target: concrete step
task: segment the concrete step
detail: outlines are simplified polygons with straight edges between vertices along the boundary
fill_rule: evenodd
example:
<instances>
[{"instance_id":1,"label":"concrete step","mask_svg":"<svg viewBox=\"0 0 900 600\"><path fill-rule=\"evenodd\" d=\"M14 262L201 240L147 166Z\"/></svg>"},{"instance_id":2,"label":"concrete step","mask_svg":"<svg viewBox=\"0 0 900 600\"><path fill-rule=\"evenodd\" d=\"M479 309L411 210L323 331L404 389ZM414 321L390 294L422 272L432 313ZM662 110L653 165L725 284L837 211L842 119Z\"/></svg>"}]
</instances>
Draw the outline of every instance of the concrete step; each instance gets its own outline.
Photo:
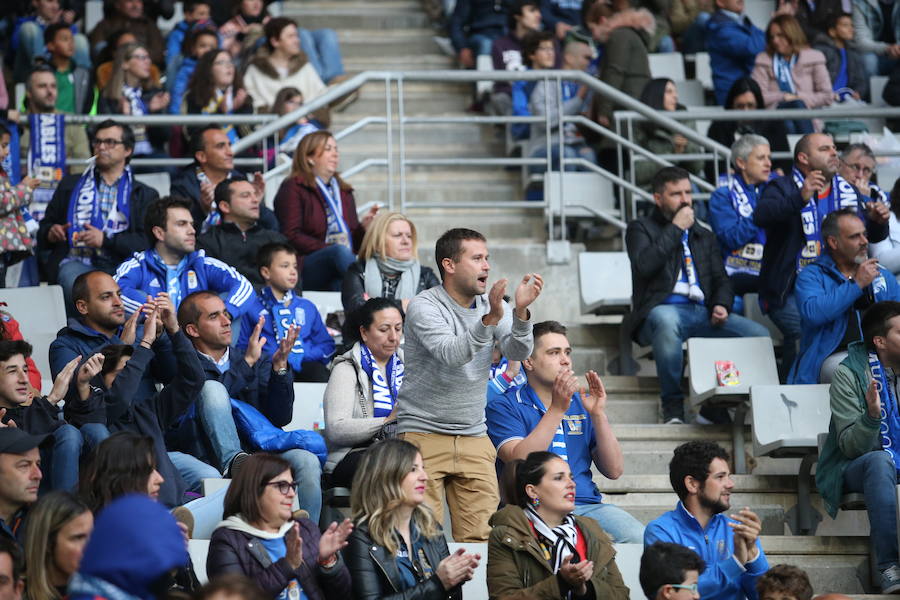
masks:
<instances>
[{"instance_id":1,"label":"concrete step","mask_svg":"<svg viewBox=\"0 0 900 600\"><path fill-rule=\"evenodd\" d=\"M459 93L438 94L426 93L420 93L410 94L404 93L404 115L409 116L432 116L440 114L458 113L466 108L471 102L471 94ZM333 112L332 117L333 128L337 131L346 126L344 117L352 117L352 121L348 125L363 117L376 116L382 117L386 116L386 98L383 92L379 93L374 90L364 87L359 99L348 107L344 112L340 113L340 120ZM396 120L398 108L396 94L392 98L391 110ZM384 130L384 125L379 125L380 130Z\"/></svg>"},{"instance_id":2,"label":"concrete step","mask_svg":"<svg viewBox=\"0 0 900 600\"><path fill-rule=\"evenodd\" d=\"M753 493L776 494L795 494L797 486L797 476L771 475L746 475L736 474L732 476L735 483L734 493L731 502L732 506L740 506L740 502L735 500L735 496ZM616 480L603 480L602 490L611 493L637 493L641 494L656 493L672 493L672 489L668 474L626 474Z\"/></svg>"},{"instance_id":3,"label":"concrete step","mask_svg":"<svg viewBox=\"0 0 900 600\"><path fill-rule=\"evenodd\" d=\"M491 211L504 202L522 200L521 191L508 184L499 184L479 186L464 186L448 189L445 185L409 184L406 192L407 201L428 205L436 210L441 201L458 202L466 202L477 201L484 204L484 208L468 209L471 214L479 214L482 210ZM366 184L358 185L354 179L349 179L357 191L356 196L357 203L376 201L386 205L390 202L387 185L370 186ZM480 215L475 223L471 218L464 225L470 228L477 225L478 230L482 229ZM530 237L528 241L546 239L546 235L536 231L534 237ZM463 178L466 174L459 172L458 177ZM436 239L420 236L422 240ZM529 232L534 229L528 224ZM451 227L443 227L442 232ZM520 265L528 265L531 263L520 263ZM399 188L395 193L399 196ZM542 214L536 210L534 214ZM535 270L536 265L529 270ZM557 315L562 318L567 315Z\"/></svg>"},{"instance_id":4,"label":"concrete step","mask_svg":"<svg viewBox=\"0 0 900 600\"><path fill-rule=\"evenodd\" d=\"M362 2L356 1L340 2L306 2L285 4L283 12L284 16L296 19L305 28L314 29L319 28L381 30L423 28L428 26L428 19L417 2L396 1Z\"/></svg>"},{"instance_id":5,"label":"concrete step","mask_svg":"<svg viewBox=\"0 0 900 600\"><path fill-rule=\"evenodd\" d=\"M472 123L412 123L405 126L404 131L407 144L417 141L426 147L438 148L444 145L453 144L463 145L474 151L486 144L491 145L503 143L503 133L492 126ZM366 144L386 146L386 124L371 124L360 130L352 133L341 140L341 148L350 144ZM370 115L354 114L347 117L346 121L337 121L333 123L335 132L343 128L356 123L361 117ZM380 109L370 116L385 117L383 100L372 97L373 103L380 103ZM394 144L399 144L399 133L396 121L393 125ZM429 153L414 155L408 152L406 158L429 158ZM502 167L491 166L478 169L502 170ZM458 112L447 116L464 116ZM434 113L427 116L439 116ZM467 156L460 153L460 157Z\"/></svg>"},{"instance_id":6,"label":"concrete step","mask_svg":"<svg viewBox=\"0 0 900 600\"><path fill-rule=\"evenodd\" d=\"M434 41L434 30L427 28L401 29L394 28L383 31L367 29L354 29L342 28L337 30L342 56L346 59L365 56L386 56L430 54L436 54L441 51Z\"/></svg>"},{"instance_id":7,"label":"concrete step","mask_svg":"<svg viewBox=\"0 0 900 600\"><path fill-rule=\"evenodd\" d=\"M373 53L366 56L354 56L344 57L344 67L348 74L374 70L389 70L393 71L410 70L446 70L455 68L455 60L445 54L429 54L413 55L409 54L399 55L380 55Z\"/></svg>"}]
</instances>

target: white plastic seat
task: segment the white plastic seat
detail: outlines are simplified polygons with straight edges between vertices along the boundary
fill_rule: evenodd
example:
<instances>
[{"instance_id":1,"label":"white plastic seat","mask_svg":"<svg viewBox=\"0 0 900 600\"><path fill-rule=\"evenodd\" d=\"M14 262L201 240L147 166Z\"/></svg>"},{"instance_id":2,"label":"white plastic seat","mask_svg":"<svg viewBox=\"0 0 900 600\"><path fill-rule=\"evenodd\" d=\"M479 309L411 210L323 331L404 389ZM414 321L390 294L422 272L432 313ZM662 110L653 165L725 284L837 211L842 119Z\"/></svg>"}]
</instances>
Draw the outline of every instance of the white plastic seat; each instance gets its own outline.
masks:
<instances>
[{"instance_id":1,"label":"white plastic seat","mask_svg":"<svg viewBox=\"0 0 900 600\"><path fill-rule=\"evenodd\" d=\"M0 291L0 300L7 303L5 309L18 321L23 338L33 346L33 360L44 378L50 379L49 352L49 345L56 337L59 330L66 326L67 322L62 288L58 285L15 288L6 288Z\"/></svg>"},{"instance_id":2,"label":"white plastic seat","mask_svg":"<svg viewBox=\"0 0 900 600\"><path fill-rule=\"evenodd\" d=\"M294 383L294 398L292 419L290 423L282 428L286 431L303 430L321 430L325 427L323 401L326 383Z\"/></svg>"},{"instance_id":3,"label":"white plastic seat","mask_svg":"<svg viewBox=\"0 0 900 600\"><path fill-rule=\"evenodd\" d=\"M626 252L583 252L578 255L581 310L582 314L622 314L628 311L631 305L632 286L630 261Z\"/></svg>"},{"instance_id":4,"label":"white plastic seat","mask_svg":"<svg viewBox=\"0 0 900 600\"><path fill-rule=\"evenodd\" d=\"M615 206L615 196L611 181L597 173L591 172L551 171L545 174L543 183L544 195L548 200L548 214L557 217L561 215L564 198L566 218L596 219L599 213L619 218L620 212Z\"/></svg>"},{"instance_id":5,"label":"white plastic seat","mask_svg":"<svg viewBox=\"0 0 900 600\"><path fill-rule=\"evenodd\" d=\"M676 82L685 80L684 58L680 52L673 52L669 53L652 53L648 55L651 78L667 78Z\"/></svg>"},{"instance_id":6,"label":"white plastic seat","mask_svg":"<svg viewBox=\"0 0 900 600\"><path fill-rule=\"evenodd\" d=\"M315 304L324 323L329 313L336 312L343 310L340 292L322 291L308 291L304 290L302 294L303 298L307 299Z\"/></svg>"}]
</instances>

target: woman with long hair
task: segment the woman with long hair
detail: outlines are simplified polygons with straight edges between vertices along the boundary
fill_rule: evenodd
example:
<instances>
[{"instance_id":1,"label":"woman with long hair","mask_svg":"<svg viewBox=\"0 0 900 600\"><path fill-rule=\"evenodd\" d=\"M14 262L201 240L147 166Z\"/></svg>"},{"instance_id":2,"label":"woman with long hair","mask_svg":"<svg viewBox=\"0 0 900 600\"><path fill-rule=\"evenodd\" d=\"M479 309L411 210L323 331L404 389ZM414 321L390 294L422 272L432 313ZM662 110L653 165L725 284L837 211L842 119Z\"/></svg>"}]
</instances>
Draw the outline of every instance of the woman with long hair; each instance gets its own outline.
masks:
<instances>
[{"instance_id":1,"label":"woman with long hair","mask_svg":"<svg viewBox=\"0 0 900 600\"><path fill-rule=\"evenodd\" d=\"M79 485L79 494L91 510L96 513L115 498L130 493L146 494L156 501L160 487L164 480L157 470L153 441L151 437L130 432L122 431L114 434L102 442L96 449L87 467L82 470Z\"/></svg>"},{"instance_id":2,"label":"woman with long hair","mask_svg":"<svg viewBox=\"0 0 900 600\"><path fill-rule=\"evenodd\" d=\"M43 496L29 511L25 543L26 565L27 565L25 595L30 600L59 600L66 595L66 587L73 574L78 570L85 546L93 528L93 515L87 505L70 492L56 491Z\"/></svg>"},{"instance_id":3,"label":"woman with long hair","mask_svg":"<svg viewBox=\"0 0 900 600\"><path fill-rule=\"evenodd\" d=\"M348 268L354 261L366 230L377 212L375 206L359 221L352 187L342 180L337 170L339 158L337 141L329 131L323 130L308 134L301 141L294 156L290 175L283 181L275 199L275 211L282 232L297 250L302 263L302 275L305 290L338 290Z\"/></svg>"},{"instance_id":4,"label":"woman with long hair","mask_svg":"<svg viewBox=\"0 0 900 600\"><path fill-rule=\"evenodd\" d=\"M224 115L253 113L253 103L243 86L241 76L237 71L230 55L226 50L214 49L205 53L198 59L196 67L189 83L184 105L186 114L209 114ZM236 127L230 124L224 119L224 129L233 144L240 138Z\"/></svg>"},{"instance_id":5,"label":"woman with long hair","mask_svg":"<svg viewBox=\"0 0 900 600\"><path fill-rule=\"evenodd\" d=\"M354 584L354 597L358 600L401 600L408 597L424 600L462 599L462 585L472 577L480 559L479 555L467 554L461 549L451 555L440 526L429 508L424 504L427 476L419 449L408 441L389 439L374 444L365 453L354 478L351 500L351 512L356 528L351 535L345 554Z\"/></svg>"},{"instance_id":6,"label":"woman with long hair","mask_svg":"<svg viewBox=\"0 0 900 600\"><path fill-rule=\"evenodd\" d=\"M323 123L310 115L299 118L295 123L282 129L279 133L279 140L277 150L292 155L296 149L303 137L309 133L327 128ZM283 116L296 110L302 106L304 99L300 90L294 87L285 87L280 90L276 96L271 112L279 116Z\"/></svg>"},{"instance_id":7,"label":"woman with long hair","mask_svg":"<svg viewBox=\"0 0 900 600\"><path fill-rule=\"evenodd\" d=\"M561 598L619 600L628 600L629 593L614 559L615 551L609 537L593 519L573 515L575 500L575 483L568 465L559 455L549 452L531 452L525 459L507 463L503 469L514 469L514 473L505 473L504 481L513 482L505 494L510 503L491 517L492 530L488 544L487 584L490 597L499 600L518 598L557 600Z\"/></svg>"},{"instance_id":8,"label":"woman with long hair","mask_svg":"<svg viewBox=\"0 0 900 600\"><path fill-rule=\"evenodd\" d=\"M207 561L207 572L210 578L227 573L243 574L256 582L270 598L289 599L304 596L310 600L349 600L351 584L350 576L339 552L346 544L347 537L353 528L349 519L340 524L332 523L321 535L316 524L307 518L294 518L291 510L298 485L293 479L290 463L280 457L265 453L257 453L247 458L229 486L224 503L223 521L211 537Z\"/></svg>"}]
</instances>

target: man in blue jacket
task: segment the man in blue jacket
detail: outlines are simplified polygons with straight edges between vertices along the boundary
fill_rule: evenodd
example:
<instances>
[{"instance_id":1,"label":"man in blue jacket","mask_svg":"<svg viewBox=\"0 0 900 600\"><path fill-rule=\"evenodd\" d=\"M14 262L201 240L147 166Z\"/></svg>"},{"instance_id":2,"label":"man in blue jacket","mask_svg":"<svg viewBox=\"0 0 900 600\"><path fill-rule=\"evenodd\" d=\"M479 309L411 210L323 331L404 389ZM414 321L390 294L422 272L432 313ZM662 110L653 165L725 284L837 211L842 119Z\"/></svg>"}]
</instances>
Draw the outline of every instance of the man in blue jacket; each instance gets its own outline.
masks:
<instances>
[{"instance_id":1,"label":"man in blue jacket","mask_svg":"<svg viewBox=\"0 0 900 600\"><path fill-rule=\"evenodd\" d=\"M766 42L765 33L753 24L747 16L743 15L744 0L716 0L717 9L706 24L706 46L709 53L715 95L717 104L724 105L728 94L735 81L751 74L756 55L764 50Z\"/></svg>"},{"instance_id":2,"label":"man in blue jacket","mask_svg":"<svg viewBox=\"0 0 900 600\"><path fill-rule=\"evenodd\" d=\"M706 569L699 577L699 596L705 600L732 600L743 597L753 600L758 598L755 587L756 579L768 570L769 566L758 539L761 529L760 518L747 507L729 516L722 514L730 509L730 495L734 486L728 463L729 453L716 443L707 441L691 441L676 448L669 469L670 481L680 500L673 511L667 512L647 525L644 537L645 548L658 541L674 543L684 546L698 553L706 564Z\"/></svg>"},{"instance_id":3,"label":"man in blue jacket","mask_svg":"<svg viewBox=\"0 0 900 600\"><path fill-rule=\"evenodd\" d=\"M153 203L148 207L145 219L145 232L153 245L150 249L137 253L119 266L115 278L122 288L122 299L126 312L133 313L143 305L148 296L155 296L161 292L167 292L176 309L184 297L196 291L209 290L227 295L226 306L232 316L239 317L256 295L249 281L232 267L215 258L208 257L203 250L196 250L196 237L188 200L177 197L165 197Z\"/></svg>"},{"instance_id":4,"label":"man in blue jacket","mask_svg":"<svg viewBox=\"0 0 900 600\"><path fill-rule=\"evenodd\" d=\"M865 226L853 207L830 213L822 223L822 235L827 252L797 276L795 295L802 323L801 353L789 376L788 384L830 383L832 373L846 356L848 344L861 339L861 315L870 305L883 300L900 300L900 286L890 271L879 266L875 258L869 258Z\"/></svg>"}]
</instances>

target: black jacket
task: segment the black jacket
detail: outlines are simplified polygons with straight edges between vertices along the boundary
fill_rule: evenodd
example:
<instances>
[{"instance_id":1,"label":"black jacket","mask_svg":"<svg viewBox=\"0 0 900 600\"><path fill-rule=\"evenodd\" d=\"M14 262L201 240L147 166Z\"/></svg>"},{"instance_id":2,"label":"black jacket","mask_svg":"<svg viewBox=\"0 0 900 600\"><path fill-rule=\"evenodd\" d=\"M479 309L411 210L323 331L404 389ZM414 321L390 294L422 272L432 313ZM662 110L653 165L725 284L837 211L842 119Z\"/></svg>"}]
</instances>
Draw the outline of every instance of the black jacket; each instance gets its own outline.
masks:
<instances>
[{"instance_id":1,"label":"black jacket","mask_svg":"<svg viewBox=\"0 0 900 600\"><path fill-rule=\"evenodd\" d=\"M847 87L859 93L863 99L869 101L869 80L866 74L863 56L852 48L846 47L848 83ZM814 47L825 55L826 63L832 83L838 76L841 62L840 55L840 50L831 40L828 36L820 34L815 40Z\"/></svg>"},{"instance_id":2,"label":"black jacket","mask_svg":"<svg viewBox=\"0 0 900 600\"><path fill-rule=\"evenodd\" d=\"M207 255L218 259L235 268L251 282L257 291L265 285L257 267L257 255L261 247L267 244L275 242L287 243L287 239L278 231L265 228L258 223L245 233L233 223L224 222L219 225L212 227L198 238L198 247L205 250Z\"/></svg>"},{"instance_id":3,"label":"black jacket","mask_svg":"<svg viewBox=\"0 0 900 600\"><path fill-rule=\"evenodd\" d=\"M341 297L343 308L348 312L361 306L366 302L364 277L366 264L363 259L359 259L351 264L344 276L342 284ZM421 265L420 270L420 275L416 293L438 286L440 282L431 268Z\"/></svg>"},{"instance_id":4,"label":"black jacket","mask_svg":"<svg viewBox=\"0 0 900 600\"><path fill-rule=\"evenodd\" d=\"M423 551L434 573L431 577L411 588L401 591L402 581L395 557L389 554L383 546L376 545L371 538L366 523L356 527L348 539L348 545L343 551L353 582L354 600L462 600L462 589L459 585L446 591L436 573L439 563L450 554L445 537L441 534L433 538L425 538L423 546Z\"/></svg>"},{"instance_id":5,"label":"black jacket","mask_svg":"<svg viewBox=\"0 0 900 600\"><path fill-rule=\"evenodd\" d=\"M631 265L633 287L632 310L628 317L629 330L634 339L651 309L658 305L672 293L683 259L683 253L681 241L682 230L664 217L657 207L651 215L629 222L626 232L626 246ZM714 306L721 305L730 312L733 301L733 292L728 280L718 243L714 233L696 223L689 231L688 243L692 253L699 284L705 296L705 304L710 314Z\"/></svg>"},{"instance_id":6,"label":"black jacket","mask_svg":"<svg viewBox=\"0 0 900 600\"><path fill-rule=\"evenodd\" d=\"M99 268L112 271L122 262L133 254L146 249L149 243L144 231L144 218L148 205L159 197L157 191L134 179L132 191L129 224L127 229L115 235L105 237L103 247L110 255L109 264L94 264ZM40 223L38 234L38 243L41 249L50 251L50 256L44 266L48 282L56 283L59 264L69 253L68 240L50 245L46 237L52 225L65 225L68 221L68 212L72 194L82 175L68 175L61 180L48 206L44 217Z\"/></svg>"},{"instance_id":7,"label":"black jacket","mask_svg":"<svg viewBox=\"0 0 900 600\"><path fill-rule=\"evenodd\" d=\"M200 234L202 222L207 218L199 202L200 194L200 183L196 175L197 163L195 162L180 169L172 179L169 193L173 196L179 196L191 200L192 205L191 212L194 219L194 225L196 232ZM275 231L279 231L278 221L273 211L263 204L260 207L260 219L259 223L263 228ZM238 180L247 180L245 174L236 170L232 170L227 177Z\"/></svg>"},{"instance_id":8,"label":"black jacket","mask_svg":"<svg viewBox=\"0 0 900 600\"><path fill-rule=\"evenodd\" d=\"M792 174L788 174L769 182L759 199L753 216L756 225L765 229L766 239L760 276L760 301L764 311L780 308L793 290L796 274L796 258L805 242L800 215L801 211L807 203L802 197L799 189L793 180ZM865 218L864 203L869 200L857 191L858 205L860 216L866 224L867 235L870 244L885 240L889 232L888 224L881 225L870 222Z\"/></svg>"},{"instance_id":9,"label":"black jacket","mask_svg":"<svg viewBox=\"0 0 900 600\"><path fill-rule=\"evenodd\" d=\"M7 408L2 422L7 423L11 420L15 422L17 427L33 435L39 435L51 433L65 423L60 417L60 411L59 407L50 403L46 395L41 397L35 397L31 404L26 406L20 405L13 408Z\"/></svg>"}]
</instances>

